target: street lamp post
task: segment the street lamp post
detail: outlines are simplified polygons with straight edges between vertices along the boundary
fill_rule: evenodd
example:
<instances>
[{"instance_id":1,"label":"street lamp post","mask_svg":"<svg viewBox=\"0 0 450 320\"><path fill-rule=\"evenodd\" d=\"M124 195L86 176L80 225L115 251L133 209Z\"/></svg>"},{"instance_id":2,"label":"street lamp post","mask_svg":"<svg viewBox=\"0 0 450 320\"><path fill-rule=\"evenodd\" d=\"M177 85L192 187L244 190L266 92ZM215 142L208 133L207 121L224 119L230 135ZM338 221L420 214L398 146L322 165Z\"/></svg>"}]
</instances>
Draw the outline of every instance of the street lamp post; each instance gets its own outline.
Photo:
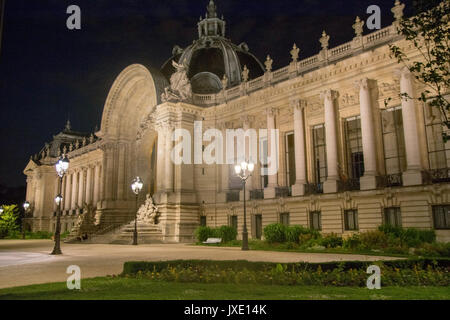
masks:
<instances>
[{"instance_id":1,"label":"street lamp post","mask_svg":"<svg viewBox=\"0 0 450 320\"><path fill-rule=\"evenodd\" d=\"M132 245L138 245L138 241L137 222L137 214L138 198L139 194L143 187L143 183L139 176L138 178L134 179L131 186L132 190L136 197L135 198L135 224L133 236L133 241Z\"/></svg>"},{"instance_id":2,"label":"street lamp post","mask_svg":"<svg viewBox=\"0 0 450 320\"><path fill-rule=\"evenodd\" d=\"M242 237L243 240L242 245L242 249L243 251L247 251L249 250L248 243L248 232L247 228L246 207L246 184L247 180L251 177L254 170L254 163L243 162L239 165L235 165L235 171L236 175L240 178L243 183L244 207L244 221Z\"/></svg>"},{"instance_id":3,"label":"street lamp post","mask_svg":"<svg viewBox=\"0 0 450 320\"><path fill-rule=\"evenodd\" d=\"M64 156L60 159L59 159L55 167L57 173L59 177L59 189L58 194L55 198L55 202L57 206L57 219L56 224L54 242L55 240L54 248L51 255L61 255L62 253L60 246L61 220L60 222L61 212L61 204L63 199L62 194L62 185L64 176L67 172L69 168L69 162L68 157Z\"/></svg>"},{"instance_id":4,"label":"street lamp post","mask_svg":"<svg viewBox=\"0 0 450 320\"><path fill-rule=\"evenodd\" d=\"M24 221L26 217L26 214L29 212L31 204L27 201L25 201L23 205L24 211L24 213L21 222L22 239L26 239L25 238Z\"/></svg>"}]
</instances>

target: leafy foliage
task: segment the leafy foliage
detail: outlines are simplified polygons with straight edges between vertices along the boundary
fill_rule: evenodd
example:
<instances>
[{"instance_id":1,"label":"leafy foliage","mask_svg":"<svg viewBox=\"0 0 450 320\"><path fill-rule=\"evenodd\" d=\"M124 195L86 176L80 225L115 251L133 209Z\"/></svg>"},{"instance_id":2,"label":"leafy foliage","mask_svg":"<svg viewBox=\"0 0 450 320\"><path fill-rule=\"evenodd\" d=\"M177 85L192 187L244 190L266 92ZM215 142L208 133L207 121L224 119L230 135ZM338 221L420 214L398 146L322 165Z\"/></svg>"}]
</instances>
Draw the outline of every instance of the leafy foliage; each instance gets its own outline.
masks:
<instances>
[{"instance_id":1,"label":"leafy foliage","mask_svg":"<svg viewBox=\"0 0 450 320\"><path fill-rule=\"evenodd\" d=\"M366 268L375 262L361 262L355 261L351 262L311 263L272 263L241 261L199 261L193 260L181 261L150 262L125 262L124 271L121 276L162 281L184 282L254 284L283 285L313 285L336 286L356 286L365 287L367 278ZM408 260L377 262L382 271L383 279L383 286L431 285L438 286L446 286L450 285L449 260L440 260L434 261L424 259Z\"/></svg>"},{"instance_id":2,"label":"leafy foliage","mask_svg":"<svg viewBox=\"0 0 450 320\"><path fill-rule=\"evenodd\" d=\"M267 242L272 243L282 243L286 241L287 228L286 226L282 224L277 223L275 224L271 224L265 227L264 230L264 236Z\"/></svg>"},{"instance_id":3,"label":"leafy foliage","mask_svg":"<svg viewBox=\"0 0 450 320\"><path fill-rule=\"evenodd\" d=\"M410 18L401 20L398 29L399 33L420 52L420 58L413 60L407 55L403 49L395 45L390 45L391 54L396 58L398 62L404 64L415 77L420 82L426 87L417 99L439 109L443 118L443 122L450 130L450 123L448 117L448 113L450 110L450 101L445 97L450 87L450 50L449 46L450 34L450 26L449 22L450 12L450 1L427 0L425 1L417 1L415 7L417 14ZM402 98L414 99L414 97L408 97L406 93L401 93ZM443 137L446 142L449 137L444 132Z\"/></svg>"},{"instance_id":4,"label":"leafy foliage","mask_svg":"<svg viewBox=\"0 0 450 320\"><path fill-rule=\"evenodd\" d=\"M11 205L7 206L3 206L3 212L0 216L0 239L6 237L10 234L18 231L19 229L18 219L19 217L19 210L17 206L18 205Z\"/></svg>"},{"instance_id":5,"label":"leafy foliage","mask_svg":"<svg viewBox=\"0 0 450 320\"><path fill-rule=\"evenodd\" d=\"M205 226L200 226L202 227L198 227L195 231L195 235L197 239L198 242L203 242L207 241L208 238L221 238L223 242L228 242L236 240L237 234L237 233L236 229L230 226L222 226L218 228L213 228Z\"/></svg>"}]
</instances>

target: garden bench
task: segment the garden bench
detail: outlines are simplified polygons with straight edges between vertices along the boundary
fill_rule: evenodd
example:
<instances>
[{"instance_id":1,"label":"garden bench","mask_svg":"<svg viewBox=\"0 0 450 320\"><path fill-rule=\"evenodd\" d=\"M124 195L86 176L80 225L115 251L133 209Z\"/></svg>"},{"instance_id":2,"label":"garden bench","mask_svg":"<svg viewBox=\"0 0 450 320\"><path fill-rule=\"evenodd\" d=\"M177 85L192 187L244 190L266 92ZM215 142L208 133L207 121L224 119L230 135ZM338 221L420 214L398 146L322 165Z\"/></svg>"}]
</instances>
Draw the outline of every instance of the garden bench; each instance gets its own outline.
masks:
<instances>
[{"instance_id":1,"label":"garden bench","mask_svg":"<svg viewBox=\"0 0 450 320\"><path fill-rule=\"evenodd\" d=\"M203 242L205 244L217 244L222 242L222 239L220 238L208 238L207 241Z\"/></svg>"}]
</instances>

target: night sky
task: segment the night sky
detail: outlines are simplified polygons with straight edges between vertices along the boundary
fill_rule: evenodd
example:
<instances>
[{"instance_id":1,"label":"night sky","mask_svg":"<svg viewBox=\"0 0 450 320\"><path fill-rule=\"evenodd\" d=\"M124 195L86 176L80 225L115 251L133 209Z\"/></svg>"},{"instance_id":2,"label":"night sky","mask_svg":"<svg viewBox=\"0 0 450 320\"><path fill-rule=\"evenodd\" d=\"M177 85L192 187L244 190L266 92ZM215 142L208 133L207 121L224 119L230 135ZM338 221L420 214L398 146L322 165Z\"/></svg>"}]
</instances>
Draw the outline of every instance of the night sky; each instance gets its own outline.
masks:
<instances>
[{"instance_id":1,"label":"night sky","mask_svg":"<svg viewBox=\"0 0 450 320\"><path fill-rule=\"evenodd\" d=\"M197 38L197 25L200 15L204 17L208 0L6 0L6 6L2 50L0 60L0 185L11 187L25 185L25 177L22 173L31 155L38 152L56 134L62 130L68 117L72 123L72 128L78 131L93 132L95 127L100 125L103 106L110 88L118 74L130 64L138 63L158 69L171 56L172 48L176 44L184 48ZM323 29L331 36L330 48L352 40L354 33L352 26L357 15L365 21L369 15L365 13L369 5L378 4L382 10L382 27L389 25L393 19L391 10L395 0L337 0L333 1L315 0L216 0L219 17L223 14L227 23L227 35L236 45L246 41L252 52L263 62L269 53L274 61L274 69L286 66L290 60L290 51L294 41L301 50L300 59L316 54L320 49L319 39ZM81 7L82 14L82 31L69 31L66 27L66 8L73 3ZM407 7L411 8L411 1L403 0ZM365 34L372 32L365 28Z\"/></svg>"}]
</instances>

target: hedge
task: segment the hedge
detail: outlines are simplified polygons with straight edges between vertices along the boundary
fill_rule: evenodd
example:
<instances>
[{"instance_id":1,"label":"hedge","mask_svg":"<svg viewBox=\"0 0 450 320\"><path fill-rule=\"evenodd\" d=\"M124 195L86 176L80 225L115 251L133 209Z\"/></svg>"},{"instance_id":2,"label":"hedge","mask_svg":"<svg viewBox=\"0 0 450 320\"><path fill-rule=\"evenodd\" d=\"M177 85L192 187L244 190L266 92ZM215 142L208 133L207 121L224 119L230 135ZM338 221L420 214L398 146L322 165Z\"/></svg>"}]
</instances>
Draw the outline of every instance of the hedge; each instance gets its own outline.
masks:
<instances>
[{"instance_id":1,"label":"hedge","mask_svg":"<svg viewBox=\"0 0 450 320\"><path fill-rule=\"evenodd\" d=\"M215 268L221 270L231 269L237 271L246 269L252 271L267 271L276 268L279 263L263 262L253 262L245 260L227 261L197 260L174 260L172 261L157 261L153 262L137 261L125 262L122 275L132 275L141 272L160 272L170 267L192 268L199 267L206 267ZM450 258L431 259L423 258L416 259L391 260L385 261L358 261L315 263L298 262L296 263L282 263L283 268L296 272L308 270L315 271L320 267L322 271L330 271L339 268L344 271L350 270L365 269L369 266L375 264L382 264L387 267L402 269L410 269L417 266L423 269L428 268L450 268Z\"/></svg>"}]
</instances>

